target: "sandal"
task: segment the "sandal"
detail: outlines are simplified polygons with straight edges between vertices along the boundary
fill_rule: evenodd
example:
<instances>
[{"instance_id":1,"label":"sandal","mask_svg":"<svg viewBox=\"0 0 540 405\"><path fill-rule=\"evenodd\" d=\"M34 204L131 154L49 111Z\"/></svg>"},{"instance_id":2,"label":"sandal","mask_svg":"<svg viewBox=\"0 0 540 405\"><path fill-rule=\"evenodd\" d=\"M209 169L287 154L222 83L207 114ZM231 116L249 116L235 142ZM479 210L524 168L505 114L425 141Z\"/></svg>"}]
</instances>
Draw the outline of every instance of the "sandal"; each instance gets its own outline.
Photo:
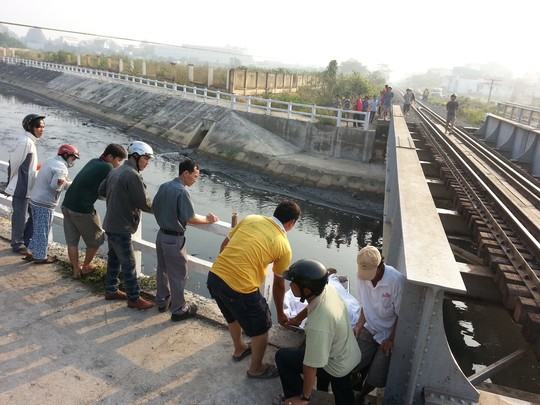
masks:
<instances>
[{"instance_id":1,"label":"sandal","mask_svg":"<svg viewBox=\"0 0 540 405\"><path fill-rule=\"evenodd\" d=\"M57 256L47 256L47 258L43 259L37 259L39 260L34 259L33 262L35 264L51 264L57 262L58 260Z\"/></svg>"},{"instance_id":2,"label":"sandal","mask_svg":"<svg viewBox=\"0 0 540 405\"><path fill-rule=\"evenodd\" d=\"M239 356L232 355L232 359L234 362L238 362L242 360L251 354L251 347L249 343L248 346Z\"/></svg>"},{"instance_id":3,"label":"sandal","mask_svg":"<svg viewBox=\"0 0 540 405\"><path fill-rule=\"evenodd\" d=\"M257 379L268 379L275 378L279 376L279 373L277 367L272 365L267 365L266 369L261 373L259 374L252 374L248 372L250 371L246 371L246 374L248 378Z\"/></svg>"},{"instance_id":4,"label":"sandal","mask_svg":"<svg viewBox=\"0 0 540 405\"><path fill-rule=\"evenodd\" d=\"M98 268L94 266L90 264L91 265L85 266L83 265L81 268L80 274L83 276L85 276L90 274L94 272L94 271Z\"/></svg>"},{"instance_id":5,"label":"sandal","mask_svg":"<svg viewBox=\"0 0 540 405\"><path fill-rule=\"evenodd\" d=\"M35 259L33 259L33 255L30 253L29 253L23 257L22 256L22 260L29 262L31 262Z\"/></svg>"}]
</instances>

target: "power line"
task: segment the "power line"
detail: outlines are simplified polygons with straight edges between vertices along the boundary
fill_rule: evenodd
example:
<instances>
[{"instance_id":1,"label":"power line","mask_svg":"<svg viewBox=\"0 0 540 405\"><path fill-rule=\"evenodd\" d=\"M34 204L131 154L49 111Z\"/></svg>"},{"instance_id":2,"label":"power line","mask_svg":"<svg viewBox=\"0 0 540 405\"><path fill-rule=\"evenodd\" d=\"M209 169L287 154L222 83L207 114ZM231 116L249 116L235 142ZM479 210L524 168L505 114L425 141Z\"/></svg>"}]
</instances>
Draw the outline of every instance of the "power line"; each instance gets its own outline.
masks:
<instances>
[{"instance_id":1,"label":"power line","mask_svg":"<svg viewBox=\"0 0 540 405\"><path fill-rule=\"evenodd\" d=\"M89 36L93 37L104 38L126 41L143 43L144 44L155 45L180 48L199 51L219 53L234 56L253 57L256 55L252 55L229 51L211 48L207 48L194 46L178 45L159 42L144 40L108 35L103 35L85 32L62 29L24 24L4 21L0 21L0 24L29 28L41 29L42 30L66 33Z\"/></svg>"}]
</instances>

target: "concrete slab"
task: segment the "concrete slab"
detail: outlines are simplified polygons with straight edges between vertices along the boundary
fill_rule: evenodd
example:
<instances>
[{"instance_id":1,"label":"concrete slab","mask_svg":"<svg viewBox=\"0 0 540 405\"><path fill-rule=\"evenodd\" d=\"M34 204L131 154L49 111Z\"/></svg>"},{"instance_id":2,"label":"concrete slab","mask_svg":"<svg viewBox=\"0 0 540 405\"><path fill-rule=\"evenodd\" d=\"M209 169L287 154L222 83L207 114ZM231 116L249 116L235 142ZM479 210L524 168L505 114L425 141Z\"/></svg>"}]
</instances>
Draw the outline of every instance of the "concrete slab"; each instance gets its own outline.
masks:
<instances>
[{"instance_id":1,"label":"concrete slab","mask_svg":"<svg viewBox=\"0 0 540 405\"><path fill-rule=\"evenodd\" d=\"M270 404L274 396L280 392L280 380L255 381L245 378L247 361L238 364L230 361L231 345L227 331L201 319L194 319L176 324L171 323L167 314L159 314L156 309L143 312L127 309L125 302L109 302L94 294L85 286L66 278L51 265L37 266L23 262L20 256L12 253L7 242L0 239L0 305L3 310L0 316L0 403L111 403L252 404ZM270 348L266 356L268 361L272 361L274 349Z\"/></svg>"}]
</instances>

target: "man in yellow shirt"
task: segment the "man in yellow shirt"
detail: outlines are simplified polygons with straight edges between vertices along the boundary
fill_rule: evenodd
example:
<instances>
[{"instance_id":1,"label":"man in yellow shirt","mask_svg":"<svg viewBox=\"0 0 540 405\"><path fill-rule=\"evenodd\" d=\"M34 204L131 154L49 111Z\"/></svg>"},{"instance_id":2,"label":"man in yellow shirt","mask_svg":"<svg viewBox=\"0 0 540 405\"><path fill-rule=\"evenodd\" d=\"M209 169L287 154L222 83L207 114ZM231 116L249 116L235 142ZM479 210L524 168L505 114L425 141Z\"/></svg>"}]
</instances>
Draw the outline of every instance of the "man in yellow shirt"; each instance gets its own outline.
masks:
<instances>
[{"instance_id":1,"label":"man in yellow shirt","mask_svg":"<svg viewBox=\"0 0 540 405\"><path fill-rule=\"evenodd\" d=\"M268 341L268 331L272 324L270 311L267 302L259 292L259 288L264 280L267 266L272 262L274 275L273 294L279 324L285 324L288 320L283 310L283 303L285 288L281 275L289 266L292 256L290 245L286 235L295 225L301 213L298 205L290 201L283 201L276 208L272 217L257 215L250 215L243 219L229 234L222 244L220 252L209 273L207 284L211 296L215 300L227 322L234 346L233 361L239 361L252 353L250 368L246 371L249 378L272 378L278 376L277 369L262 362ZM251 345L246 345L241 336L242 329L251 339Z\"/></svg>"}]
</instances>

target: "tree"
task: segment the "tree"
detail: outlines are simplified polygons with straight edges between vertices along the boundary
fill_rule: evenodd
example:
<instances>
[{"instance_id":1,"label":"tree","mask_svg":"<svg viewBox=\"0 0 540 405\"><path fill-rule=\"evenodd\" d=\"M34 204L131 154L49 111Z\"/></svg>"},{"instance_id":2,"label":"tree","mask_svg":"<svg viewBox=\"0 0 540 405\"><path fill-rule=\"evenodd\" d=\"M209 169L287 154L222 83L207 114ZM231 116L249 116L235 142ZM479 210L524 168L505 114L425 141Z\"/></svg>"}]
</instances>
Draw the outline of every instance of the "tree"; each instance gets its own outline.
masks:
<instances>
[{"instance_id":1,"label":"tree","mask_svg":"<svg viewBox=\"0 0 540 405\"><path fill-rule=\"evenodd\" d=\"M340 73L345 75L354 73L358 73L363 75L367 75L369 72L366 66L365 66L360 62L354 59L349 59L349 60L342 62L339 67L339 71Z\"/></svg>"},{"instance_id":2,"label":"tree","mask_svg":"<svg viewBox=\"0 0 540 405\"><path fill-rule=\"evenodd\" d=\"M5 33L0 33L0 45L1 47L20 48L25 48L25 46L22 42L17 39L12 37Z\"/></svg>"},{"instance_id":3,"label":"tree","mask_svg":"<svg viewBox=\"0 0 540 405\"><path fill-rule=\"evenodd\" d=\"M331 60L328 65L326 69L323 73L323 86L326 93L333 94L334 90L336 86L337 74L338 66L336 60Z\"/></svg>"}]
</instances>

